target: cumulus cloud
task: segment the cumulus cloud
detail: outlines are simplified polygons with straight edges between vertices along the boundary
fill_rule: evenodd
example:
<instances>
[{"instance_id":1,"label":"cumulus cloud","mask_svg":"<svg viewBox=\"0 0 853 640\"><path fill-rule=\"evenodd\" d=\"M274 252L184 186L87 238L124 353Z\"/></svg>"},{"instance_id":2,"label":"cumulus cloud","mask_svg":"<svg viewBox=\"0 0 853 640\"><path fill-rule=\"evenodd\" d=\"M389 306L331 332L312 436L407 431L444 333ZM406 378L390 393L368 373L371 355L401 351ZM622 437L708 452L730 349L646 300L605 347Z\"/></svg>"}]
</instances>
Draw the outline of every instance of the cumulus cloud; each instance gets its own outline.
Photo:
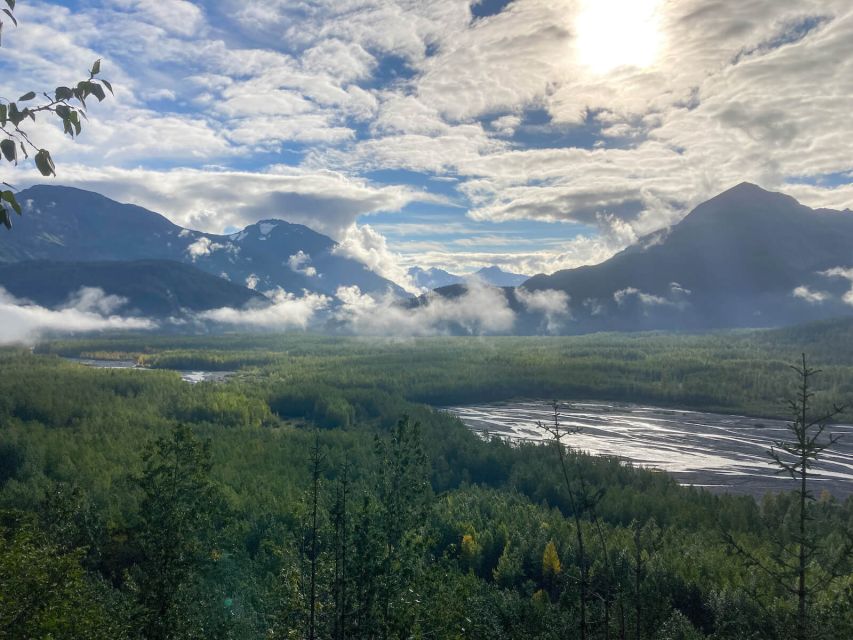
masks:
<instances>
[{"instance_id":1,"label":"cumulus cloud","mask_svg":"<svg viewBox=\"0 0 853 640\"><path fill-rule=\"evenodd\" d=\"M608 237L596 218L607 215L630 226L634 239L673 224L697 203L744 179L788 192L810 206L853 207L848 149L853 145L848 99L853 89L848 53L853 21L849 0L749 0L719 9L706 1L515 0L485 19L473 19L469 0L360 2L260 0L249 3L226 2L221 12L182 0L113 0L69 9L46 3L20 3L21 28L5 33L0 95L20 95L24 86L47 87L68 83L68 67L84 70L99 56L119 96L91 107L94 116L80 139L72 142L51 126L39 131L39 144L55 152L62 180L162 211L180 224L217 232L274 216L303 223L339 239L366 214L400 210L417 201L461 204L476 225L515 221L580 222L595 232L535 254L520 246L503 252L524 272L546 271L605 259L629 243ZM657 38L629 60L609 58L635 47L639 32ZM436 190L423 176L452 178L457 188ZM16 185L39 179L31 170L11 168ZM405 171L419 172L425 190L402 185ZM287 155L288 168L266 167L270 153ZM442 266L453 268L465 257L448 250ZM389 185L374 184L364 177L382 171ZM222 37L222 14L228 16L228 38ZM221 167L254 167L243 172Z\"/></svg>"},{"instance_id":2,"label":"cumulus cloud","mask_svg":"<svg viewBox=\"0 0 853 640\"><path fill-rule=\"evenodd\" d=\"M414 307L403 306L391 296L377 297L362 293L356 286L338 288L336 295L341 307L335 312L336 319L347 329L361 335L394 336L423 336L449 334L459 330L474 335L510 332L514 326L515 316L501 290L472 283L462 294L455 298L448 298L428 293L424 303Z\"/></svg>"},{"instance_id":3,"label":"cumulus cloud","mask_svg":"<svg viewBox=\"0 0 853 640\"><path fill-rule=\"evenodd\" d=\"M199 319L227 325L268 330L306 329L319 311L327 307L330 300L327 296L305 292L298 297L279 288L265 294L273 301L268 305L239 309L228 307L209 310L196 314Z\"/></svg>"},{"instance_id":4,"label":"cumulus cloud","mask_svg":"<svg viewBox=\"0 0 853 640\"><path fill-rule=\"evenodd\" d=\"M185 227L219 233L228 228L239 228L274 217L301 224L336 238L341 238L360 216L383 212L394 212L415 201L438 202L440 198L402 186L380 186L363 179L329 171L319 171L283 166L272 167L262 172L181 168L161 171L137 168L91 167L75 164L62 165L62 182L67 185L95 191L122 202L131 202L168 215L173 222ZM44 180L31 171L25 177L21 174L22 183L40 183Z\"/></svg>"},{"instance_id":5,"label":"cumulus cloud","mask_svg":"<svg viewBox=\"0 0 853 640\"><path fill-rule=\"evenodd\" d=\"M796 287L793 291L791 295L812 304L820 304L831 298L831 294L824 291L813 290L804 285Z\"/></svg>"},{"instance_id":6,"label":"cumulus cloud","mask_svg":"<svg viewBox=\"0 0 853 640\"><path fill-rule=\"evenodd\" d=\"M50 309L13 296L0 287L0 323L4 329L0 333L0 344L33 344L41 337L47 334L56 334L61 335L92 331L115 330L151 329L156 326L154 322L145 318L123 317L114 313L127 302L119 296L107 295L101 289L84 287L74 294L62 308Z\"/></svg>"},{"instance_id":7,"label":"cumulus cloud","mask_svg":"<svg viewBox=\"0 0 853 640\"><path fill-rule=\"evenodd\" d=\"M195 263L198 258L209 255L213 252L220 249L225 248L225 245L212 242L207 236L201 236L187 247L186 251Z\"/></svg>"},{"instance_id":8,"label":"cumulus cloud","mask_svg":"<svg viewBox=\"0 0 853 640\"><path fill-rule=\"evenodd\" d=\"M411 293L419 293L419 289L412 280L407 268L402 263L401 256L391 251L384 236L376 231L369 225L352 225L346 232L339 245L335 247L334 252L340 255L354 259L364 264L371 270L400 286L405 290Z\"/></svg>"},{"instance_id":9,"label":"cumulus cloud","mask_svg":"<svg viewBox=\"0 0 853 640\"><path fill-rule=\"evenodd\" d=\"M563 322L571 317L569 306L570 297L566 292L557 290L543 290L529 291L523 287L515 289L515 296L529 312L542 314L544 318L544 328L549 333L557 333L563 325Z\"/></svg>"},{"instance_id":10,"label":"cumulus cloud","mask_svg":"<svg viewBox=\"0 0 853 640\"><path fill-rule=\"evenodd\" d=\"M311 257L300 249L296 254L291 255L288 259L288 265L294 272L303 274L309 277L314 277L318 276L316 268L310 265Z\"/></svg>"}]
</instances>

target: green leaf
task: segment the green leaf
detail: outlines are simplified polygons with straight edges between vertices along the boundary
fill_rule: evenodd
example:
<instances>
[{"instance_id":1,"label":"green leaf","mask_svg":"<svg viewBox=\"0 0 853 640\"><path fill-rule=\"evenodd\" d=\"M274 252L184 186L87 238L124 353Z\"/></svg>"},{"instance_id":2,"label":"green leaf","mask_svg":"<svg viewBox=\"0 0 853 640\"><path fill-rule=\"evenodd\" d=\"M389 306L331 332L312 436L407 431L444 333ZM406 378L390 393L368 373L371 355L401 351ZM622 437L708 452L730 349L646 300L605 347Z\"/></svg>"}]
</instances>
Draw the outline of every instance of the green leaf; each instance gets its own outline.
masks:
<instances>
[{"instance_id":1,"label":"green leaf","mask_svg":"<svg viewBox=\"0 0 853 640\"><path fill-rule=\"evenodd\" d=\"M0 192L0 199L4 200L9 203L12 208L18 215L22 215L22 210L20 205L17 201L13 192L9 190L5 190L7 191Z\"/></svg>"},{"instance_id":2,"label":"green leaf","mask_svg":"<svg viewBox=\"0 0 853 640\"><path fill-rule=\"evenodd\" d=\"M5 126L5 125L7 121L7 108L5 104L0 104L0 126Z\"/></svg>"},{"instance_id":3,"label":"green leaf","mask_svg":"<svg viewBox=\"0 0 853 640\"><path fill-rule=\"evenodd\" d=\"M0 204L0 221L7 229L11 229L12 225L11 224L11 220L8 213L4 207Z\"/></svg>"},{"instance_id":4,"label":"green leaf","mask_svg":"<svg viewBox=\"0 0 853 640\"><path fill-rule=\"evenodd\" d=\"M9 138L0 141L0 150L8 162L15 162L17 158L16 148L15 141Z\"/></svg>"},{"instance_id":5,"label":"green leaf","mask_svg":"<svg viewBox=\"0 0 853 640\"><path fill-rule=\"evenodd\" d=\"M111 83L106 80L101 80L101 81L107 88L110 92L110 93L114 95L114 92Z\"/></svg>"},{"instance_id":6,"label":"green leaf","mask_svg":"<svg viewBox=\"0 0 853 640\"><path fill-rule=\"evenodd\" d=\"M26 117L26 114L19 111L16 104L13 102L8 105L8 120L15 126L19 125L22 120Z\"/></svg>"},{"instance_id":7,"label":"green leaf","mask_svg":"<svg viewBox=\"0 0 853 640\"><path fill-rule=\"evenodd\" d=\"M51 175L55 175L55 167L49 153L46 149L40 149L34 158L36 166L42 175L46 177Z\"/></svg>"},{"instance_id":8,"label":"green leaf","mask_svg":"<svg viewBox=\"0 0 853 640\"><path fill-rule=\"evenodd\" d=\"M3 12L8 15L15 25L16 26L18 26L18 23L16 19L9 9L3 9Z\"/></svg>"},{"instance_id":9,"label":"green leaf","mask_svg":"<svg viewBox=\"0 0 853 640\"><path fill-rule=\"evenodd\" d=\"M91 87L90 90L92 94L96 96L99 102L103 101L105 98L105 93L103 89L99 84L95 83L91 83Z\"/></svg>"},{"instance_id":10,"label":"green leaf","mask_svg":"<svg viewBox=\"0 0 853 640\"><path fill-rule=\"evenodd\" d=\"M36 97L36 93L34 91L30 91L19 97L18 101L28 101L33 99Z\"/></svg>"},{"instance_id":11,"label":"green leaf","mask_svg":"<svg viewBox=\"0 0 853 640\"><path fill-rule=\"evenodd\" d=\"M56 88L55 93L55 99L58 101L63 100L67 100L73 97L73 91L69 87L61 86Z\"/></svg>"},{"instance_id":12,"label":"green leaf","mask_svg":"<svg viewBox=\"0 0 853 640\"><path fill-rule=\"evenodd\" d=\"M98 60L96 60L92 67L91 71L91 75L93 76L97 75L100 71L100 67L101 61L99 58Z\"/></svg>"},{"instance_id":13,"label":"green leaf","mask_svg":"<svg viewBox=\"0 0 853 640\"><path fill-rule=\"evenodd\" d=\"M81 123L79 117L78 112L72 110L69 116L69 120L74 127L77 135L79 135L82 129Z\"/></svg>"}]
</instances>

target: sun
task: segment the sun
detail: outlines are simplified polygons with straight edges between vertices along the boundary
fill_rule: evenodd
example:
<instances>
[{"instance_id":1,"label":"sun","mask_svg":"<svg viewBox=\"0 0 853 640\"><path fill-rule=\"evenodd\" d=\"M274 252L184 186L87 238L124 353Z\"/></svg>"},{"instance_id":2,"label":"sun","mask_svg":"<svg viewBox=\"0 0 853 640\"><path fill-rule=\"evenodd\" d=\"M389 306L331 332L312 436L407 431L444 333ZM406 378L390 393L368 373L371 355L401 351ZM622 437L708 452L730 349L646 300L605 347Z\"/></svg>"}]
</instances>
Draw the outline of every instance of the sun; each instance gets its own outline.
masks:
<instances>
[{"instance_id":1,"label":"sun","mask_svg":"<svg viewBox=\"0 0 853 640\"><path fill-rule=\"evenodd\" d=\"M659 25L658 6L661 0L584 0L575 23L576 47L579 62L596 74L605 74L621 67L647 68L653 64L658 54L662 40Z\"/></svg>"}]
</instances>

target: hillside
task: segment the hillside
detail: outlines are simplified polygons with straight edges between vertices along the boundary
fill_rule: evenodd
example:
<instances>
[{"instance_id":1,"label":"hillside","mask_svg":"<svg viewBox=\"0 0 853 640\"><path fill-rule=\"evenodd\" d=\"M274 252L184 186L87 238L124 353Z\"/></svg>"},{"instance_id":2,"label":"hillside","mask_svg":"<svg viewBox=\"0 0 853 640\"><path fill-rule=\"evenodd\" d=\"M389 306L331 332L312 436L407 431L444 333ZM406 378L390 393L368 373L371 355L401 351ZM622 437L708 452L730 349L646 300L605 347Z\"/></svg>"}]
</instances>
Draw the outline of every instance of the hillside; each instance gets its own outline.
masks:
<instances>
[{"instance_id":1,"label":"hillside","mask_svg":"<svg viewBox=\"0 0 853 640\"><path fill-rule=\"evenodd\" d=\"M24 260L85 261L169 260L191 265L216 276L223 276L239 285L251 284L260 291L280 287L297 295L303 290L332 295L339 286L357 285L363 292L384 293L390 290L400 295L406 295L400 287L371 271L362 263L338 253L338 244L333 240L306 227L272 218L250 225L239 232L228 235L205 233L180 227L159 214L134 205L119 203L96 193L67 187L39 185L22 191L17 197L26 210L11 232L0 235L0 262L10 263Z\"/></svg>"},{"instance_id":2,"label":"hillside","mask_svg":"<svg viewBox=\"0 0 853 640\"><path fill-rule=\"evenodd\" d=\"M849 279L825 271L853 266L853 213L809 208L786 195L769 192L745 182L700 205L668 231L652 234L601 264L536 276L522 285L529 290L558 289L570 294L574 330L698 329L759 326L777 326L853 313L853 308L842 298L852 287Z\"/></svg>"},{"instance_id":3,"label":"hillside","mask_svg":"<svg viewBox=\"0 0 853 640\"><path fill-rule=\"evenodd\" d=\"M176 316L188 311L199 311L222 307L243 307L248 304L267 304L268 298L257 292L204 272L192 266L170 261L146 260L140 261L57 262L49 261L26 261L4 265L0 272L0 286L16 297L26 299L43 306L53 308L63 306L83 287L101 288L106 294L119 296L128 300L116 312L126 314L161 317Z\"/></svg>"}]
</instances>

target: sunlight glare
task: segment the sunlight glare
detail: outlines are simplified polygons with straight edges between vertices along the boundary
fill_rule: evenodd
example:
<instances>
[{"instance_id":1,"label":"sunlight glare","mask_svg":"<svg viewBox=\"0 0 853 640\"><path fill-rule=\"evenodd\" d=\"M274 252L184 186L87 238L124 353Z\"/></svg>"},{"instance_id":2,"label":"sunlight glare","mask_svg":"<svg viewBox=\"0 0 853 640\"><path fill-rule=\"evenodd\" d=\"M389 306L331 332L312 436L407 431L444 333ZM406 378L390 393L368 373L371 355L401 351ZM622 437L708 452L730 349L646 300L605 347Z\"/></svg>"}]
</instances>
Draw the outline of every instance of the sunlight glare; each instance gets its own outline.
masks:
<instances>
[{"instance_id":1,"label":"sunlight glare","mask_svg":"<svg viewBox=\"0 0 853 640\"><path fill-rule=\"evenodd\" d=\"M603 74L624 66L643 68L650 66L656 58L661 42L657 11L660 0L584 0L575 24L577 53L579 62L597 74Z\"/></svg>"}]
</instances>

